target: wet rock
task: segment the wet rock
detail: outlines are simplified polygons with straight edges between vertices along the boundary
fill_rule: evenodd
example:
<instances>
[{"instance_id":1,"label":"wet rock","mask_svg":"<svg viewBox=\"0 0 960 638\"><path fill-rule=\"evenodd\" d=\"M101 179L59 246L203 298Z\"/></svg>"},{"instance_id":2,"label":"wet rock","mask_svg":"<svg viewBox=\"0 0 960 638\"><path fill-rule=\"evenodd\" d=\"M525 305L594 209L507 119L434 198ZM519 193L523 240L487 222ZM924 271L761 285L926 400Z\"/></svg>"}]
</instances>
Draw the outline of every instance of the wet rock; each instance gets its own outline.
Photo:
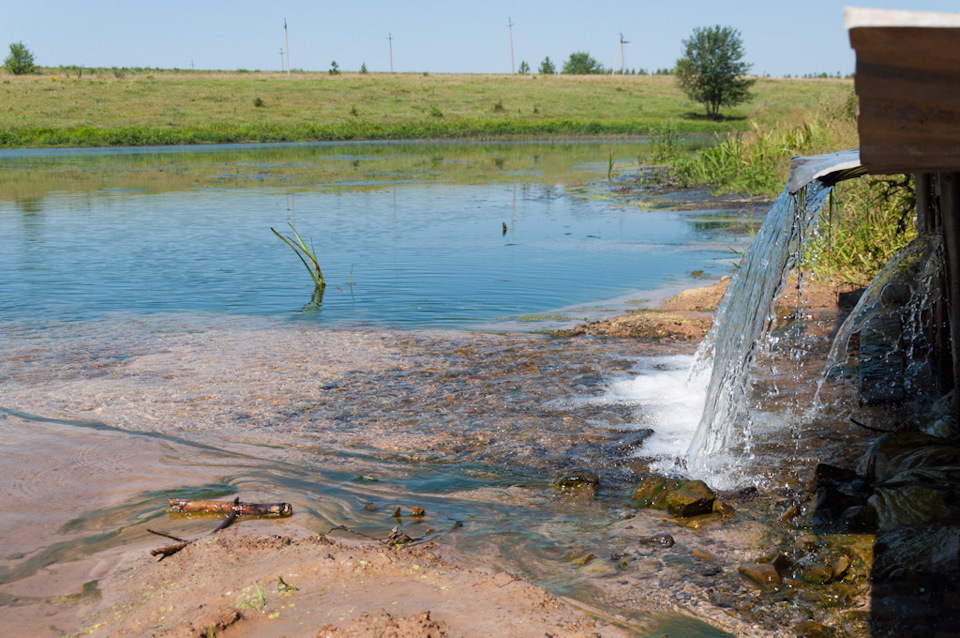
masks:
<instances>
[{"instance_id":1,"label":"wet rock","mask_svg":"<svg viewBox=\"0 0 960 638\"><path fill-rule=\"evenodd\" d=\"M948 513L949 509L940 490L920 485L906 485L898 488L884 488L878 487L868 501L877 512L877 525L880 530L891 530L899 526L930 522Z\"/></svg>"},{"instance_id":2,"label":"wet rock","mask_svg":"<svg viewBox=\"0 0 960 638\"><path fill-rule=\"evenodd\" d=\"M832 567L825 565L816 563L812 563L801 566L799 575L801 580L810 584L822 584L831 580L833 574Z\"/></svg>"},{"instance_id":3,"label":"wet rock","mask_svg":"<svg viewBox=\"0 0 960 638\"><path fill-rule=\"evenodd\" d=\"M673 546L675 543L675 539L669 535L664 534L662 535L655 535L650 537L639 539L637 542L642 545L650 545L664 547L668 548Z\"/></svg>"},{"instance_id":4,"label":"wet rock","mask_svg":"<svg viewBox=\"0 0 960 638\"><path fill-rule=\"evenodd\" d=\"M864 454L858 467L858 473L874 484L881 483L905 471L923 467L953 467L960 468L960 447L937 437L911 432L899 432L882 435Z\"/></svg>"},{"instance_id":5,"label":"wet rock","mask_svg":"<svg viewBox=\"0 0 960 638\"><path fill-rule=\"evenodd\" d=\"M851 560L845 554L835 561L831 567L831 579L838 580L845 576L851 565Z\"/></svg>"},{"instance_id":6,"label":"wet rock","mask_svg":"<svg viewBox=\"0 0 960 638\"><path fill-rule=\"evenodd\" d=\"M553 480L553 486L559 491L565 493L595 493L599 488L600 483L598 477L595 473L588 469L580 467L576 467L560 471L556 475Z\"/></svg>"},{"instance_id":7,"label":"wet rock","mask_svg":"<svg viewBox=\"0 0 960 638\"><path fill-rule=\"evenodd\" d=\"M814 498L813 505L814 521L821 523L839 520L841 514L850 508L865 504L863 496L856 493L848 486L837 486L833 484L823 484L817 488Z\"/></svg>"},{"instance_id":8,"label":"wet rock","mask_svg":"<svg viewBox=\"0 0 960 638\"><path fill-rule=\"evenodd\" d=\"M858 475L856 471L827 464L821 463L816 466L814 473L814 486L818 487L826 483L836 484L841 483L850 483L858 479Z\"/></svg>"},{"instance_id":9,"label":"wet rock","mask_svg":"<svg viewBox=\"0 0 960 638\"><path fill-rule=\"evenodd\" d=\"M794 627L794 635L800 638L829 638L836 635L834 631L828 627L822 624L812 620L805 620Z\"/></svg>"},{"instance_id":10,"label":"wet rock","mask_svg":"<svg viewBox=\"0 0 960 638\"><path fill-rule=\"evenodd\" d=\"M653 430L648 428L633 431L625 434L612 443L612 447L615 453L622 455L630 455L642 446L643 442L653 434Z\"/></svg>"},{"instance_id":11,"label":"wet rock","mask_svg":"<svg viewBox=\"0 0 960 638\"><path fill-rule=\"evenodd\" d=\"M712 513L716 495L702 480L683 480L674 488L667 491L664 501L667 510L673 515L683 517L692 517Z\"/></svg>"},{"instance_id":12,"label":"wet rock","mask_svg":"<svg viewBox=\"0 0 960 638\"><path fill-rule=\"evenodd\" d=\"M636 502L637 507L646 507L664 509L663 503L668 492L678 485L677 481L662 476L654 475L642 477L633 490L631 497Z\"/></svg>"},{"instance_id":13,"label":"wet rock","mask_svg":"<svg viewBox=\"0 0 960 638\"><path fill-rule=\"evenodd\" d=\"M758 587L763 591L769 593L775 592L779 590L782 580L775 567L769 563L747 563L739 566L738 571L742 577L750 583Z\"/></svg>"},{"instance_id":14,"label":"wet rock","mask_svg":"<svg viewBox=\"0 0 960 638\"><path fill-rule=\"evenodd\" d=\"M941 573L956 573L960 568L960 528L952 526L914 528L906 526L878 534L874 548L874 570L878 576L885 577L897 570L907 567L913 570Z\"/></svg>"},{"instance_id":15,"label":"wet rock","mask_svg":"<svg viewBox=\"0 0 960 638\"><path fill-rule=\"evenodd\" d=\"M843 512L840 517L840 521L849 531L856 532L868 532L875 531L877 527L877 513L873 506L868 503L867 504L850 507Z\"/></svg>"},{"instance_id":16,"label":"wet rock","mask_svg":"<svg viewBox=\"0 0 960 638\"><path fill-rule=\"evenodd\" d=\"M736 509L718 497L714 502L712 508L713 512L722 516L725 518L733 518L736 514Z\"/></svg>"}]
</instances>

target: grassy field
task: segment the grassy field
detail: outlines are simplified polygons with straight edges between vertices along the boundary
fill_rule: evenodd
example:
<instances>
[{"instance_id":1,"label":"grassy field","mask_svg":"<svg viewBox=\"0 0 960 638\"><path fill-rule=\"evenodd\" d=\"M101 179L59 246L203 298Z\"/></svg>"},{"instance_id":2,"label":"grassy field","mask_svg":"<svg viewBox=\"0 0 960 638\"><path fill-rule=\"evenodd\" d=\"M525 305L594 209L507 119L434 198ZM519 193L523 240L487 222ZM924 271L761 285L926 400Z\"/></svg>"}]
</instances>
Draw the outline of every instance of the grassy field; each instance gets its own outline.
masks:
<instances>
[{"instance_id":1,"label":"grassy field","mask_svg":"<svg viewBox=\"0 0 960 638\"><path fill-rule=\"evenodd\" d=\"M30 147L378 139L516 139L627 136L650 133L669 121L682 133L705 133L747 130L754 124L770 126L800 120L819 105L841 102L852 88L850 79L759 79L752 102L724 111L722 122L706 120L701 106L691 102L679 91L672 76L554 76L415 74L356 74L241 72L83 70L47 69L42 75L14 76L0 70L0 148Z\"/></svg>"}]
</instances>

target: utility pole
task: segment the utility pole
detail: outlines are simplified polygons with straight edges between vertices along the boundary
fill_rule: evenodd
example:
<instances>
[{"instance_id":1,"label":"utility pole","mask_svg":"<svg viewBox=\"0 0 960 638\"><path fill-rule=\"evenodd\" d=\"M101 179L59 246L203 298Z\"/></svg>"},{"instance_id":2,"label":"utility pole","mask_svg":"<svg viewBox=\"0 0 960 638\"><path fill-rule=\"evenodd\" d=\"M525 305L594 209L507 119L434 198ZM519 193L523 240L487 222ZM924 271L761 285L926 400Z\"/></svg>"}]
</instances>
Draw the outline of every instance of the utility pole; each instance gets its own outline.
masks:
<instances>
[{"instance_id":1,"label":"utility pole","mask_svg":"<svg viewBox=\"0 0 960 638\"><path fill-rule=\"evenodd\" d=\"M392 33L388 33L389 50L390 58L390 70L392 74L394 72L392 52Z\"/></svg>"},{"instance_id":2,"label":"utility pole","mask_svg":"<svg viewBox=\"0 0 960 638\"><path fill-rule=\"evenodd\" d=\"M289 45L288 32L286 19L284 17L284 23L285 39L287 52L287 56L286 60L287 68L286 70L288 77L290 74Z\"/></svg>"},{"instance_id":3,"label":"utility pole","mask_svg":"<svg viewBox=\"0 0 960 638\"><path fill-rule=\"evenodd\" d=\"M512 28L513 24L511 19L508 17L508 27L510 35L511 60L511 73L515 75L514 56L514 51L512 35Z\"/></svg>"},{"instance_id":4,"label":"utility pole","mask_svg":"<svg viewBox=\"0 0 960 638\"><path fill-rule=\"evenodd\" d=\"M624 45L630 42L624 39L622 32L620 35L619 52L621 63L621 75L625 74L625 64Z\"/></svg>"},{"instance_id":5,"label":"utility pole","mask_svg":"<svg viewBox=\"0 0 960 638\"><path fill-rule=\"evenodd\" d=\"M281 65L281 72L285 71L284 70L284 49L282 48L280 49Z\"/></svg>"}]
</instances>

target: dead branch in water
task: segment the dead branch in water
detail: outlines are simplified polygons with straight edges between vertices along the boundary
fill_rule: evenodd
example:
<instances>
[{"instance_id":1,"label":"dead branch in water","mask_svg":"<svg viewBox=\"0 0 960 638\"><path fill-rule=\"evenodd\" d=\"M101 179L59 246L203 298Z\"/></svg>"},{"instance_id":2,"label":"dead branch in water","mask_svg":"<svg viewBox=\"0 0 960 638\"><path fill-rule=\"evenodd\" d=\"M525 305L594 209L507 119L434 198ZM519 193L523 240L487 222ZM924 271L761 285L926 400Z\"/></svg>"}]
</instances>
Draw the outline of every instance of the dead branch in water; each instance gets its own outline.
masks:
<instances>
[{"instance_id":1,"label":"dead branch in water","mask_svg":"<svg viewBox=\"0 0 960 638\"><path fill-rule=\"evenodd\" d=\"M292 515L292 506L288 503L261 504L257 503L240 503L238 498L232 502L202 500L168 499L168 507L170 511L178 513L196 513L229 514L236 512L241 516L271 516L286 517Z\"/></svg>"},{"instance_id":2,"label":"dead branch in water","mask_svg":"<svg viewBox=\"0 0 960 638\"><path fill-rule=\"evenodd\" d=\"M209 501L192 501L177 499L168 499L168 508L177 513L208 513L219 514L224 513L228 516L209 534L215 534L231 526L242 516L260 516L283 517L292 515L292 506L287 503L268 504L244 503L237 497L231 502ZM176 544L167 545L150 551L151 556L160 556L159 561L178 552L199 539L188 540L169 534L148 529L150 533L174 540Z\"/></svg>"}]
</instances>

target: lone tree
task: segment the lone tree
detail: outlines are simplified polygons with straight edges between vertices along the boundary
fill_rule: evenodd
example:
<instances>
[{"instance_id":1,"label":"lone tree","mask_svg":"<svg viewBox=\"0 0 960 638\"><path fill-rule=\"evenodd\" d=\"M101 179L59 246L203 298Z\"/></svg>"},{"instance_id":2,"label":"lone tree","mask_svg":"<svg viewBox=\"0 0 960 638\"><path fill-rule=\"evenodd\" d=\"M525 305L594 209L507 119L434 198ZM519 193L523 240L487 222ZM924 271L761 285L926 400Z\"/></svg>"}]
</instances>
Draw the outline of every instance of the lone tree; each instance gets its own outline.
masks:
<instances>
[{"instance_id":1,"label":"lone tree","mask_svg":"<svg viewBox=\"0 0 960 638\"><path fill-rule=\"evenodd\" d=\"M540 64L538 71L539 73L544 75L549 74L555 74L556 70L555 66L553 62L548 55Z\"/></svg>"},{"instance_id":2,"label":"lone tree","mask_svg":"<svg viewBox=\"0 0 960 638\"><path fill-rule=\"evenodd\" d=\"M583 75L592 74L600 74L605 72L601 64L586 52L573 52L564 64L562 71L563 74Z\"/></svg>"},{"instance_id":3,"label":"lone tree","mask_svg":"<svg viewBox=\"0 0 960 638\"><path fill-rule=\"evenodd\" d=\"M744 53L740 32L732 28L718 26L695 29L690 39L683 40L684 56L677 61L675 72L681 89L692 99L703 104L710 119L718 119L720 106L733 106L752 98L748 90L756 81L743 77L752 66L742 61Z\"/></svg>"},{"instance_id":4,"label":"lone tree","mask_svg":"<svg viewBox=\"0 0 960 638\"><path fill-rule=\"evenodd\" d=\"M4 65L9 72L15 75L20 75L33 73L36 69L33 55L22 42L17 42L9 44L10 53L4 61Z\"/></svg>"}]
</instances>

